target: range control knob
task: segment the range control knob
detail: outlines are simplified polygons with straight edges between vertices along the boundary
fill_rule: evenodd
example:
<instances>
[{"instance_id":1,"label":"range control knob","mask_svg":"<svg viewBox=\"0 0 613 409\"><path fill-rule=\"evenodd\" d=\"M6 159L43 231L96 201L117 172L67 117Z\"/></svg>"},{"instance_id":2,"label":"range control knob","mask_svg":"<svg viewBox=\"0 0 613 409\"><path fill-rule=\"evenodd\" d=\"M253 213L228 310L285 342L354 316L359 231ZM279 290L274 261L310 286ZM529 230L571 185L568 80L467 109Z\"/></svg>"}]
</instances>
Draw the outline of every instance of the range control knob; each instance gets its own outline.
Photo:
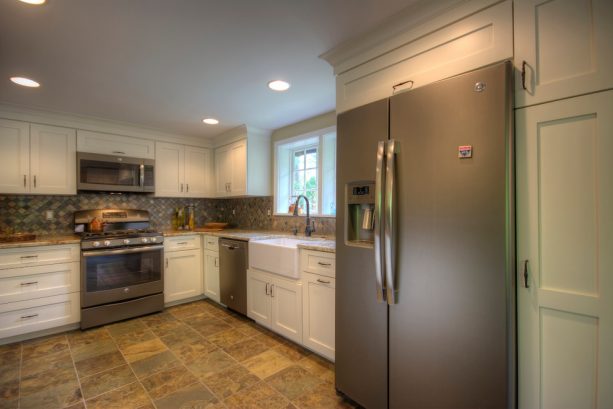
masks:
<instances>
[{"instance_id":1,"label":"range control knob","mask_svg":"<svg viewBox=\"0 0 613 409\"><path fill-rule=\"evenodd\" d=\"M92 243L93 247L98 247L100 246L100 242L99 241L95 241Z\"/></svg>"},{"instance_id":2,"label":"range control knob","mask_svg":"<svg viewBox=\"0 0 613 409\"><path fill-rule=\"evenodd\" d=\"M129 239L125 239L124 238L123 243L127 245L130 244L130 240Z\"/></svg>"},{"instance_id":3,"label":"range control knob","mask_svg":"<svg viewBox=\"0 0 613 409\"><path fill-rule=\"evenodd\" d=\"M104 243L105 246L110 246L111 244L111 242L109 240L105 240Z\"/></svg>"},{"instance_id":4,"label":"range control knob","mask_svg":"<svg viewBox=\"0 0 613 409\"><path fill-rule=\"evenodd\" d=\"M149 239L145 237L143 237L142 240L143 243L148 243L149 241Z\"/></svg>"}]
</instances>

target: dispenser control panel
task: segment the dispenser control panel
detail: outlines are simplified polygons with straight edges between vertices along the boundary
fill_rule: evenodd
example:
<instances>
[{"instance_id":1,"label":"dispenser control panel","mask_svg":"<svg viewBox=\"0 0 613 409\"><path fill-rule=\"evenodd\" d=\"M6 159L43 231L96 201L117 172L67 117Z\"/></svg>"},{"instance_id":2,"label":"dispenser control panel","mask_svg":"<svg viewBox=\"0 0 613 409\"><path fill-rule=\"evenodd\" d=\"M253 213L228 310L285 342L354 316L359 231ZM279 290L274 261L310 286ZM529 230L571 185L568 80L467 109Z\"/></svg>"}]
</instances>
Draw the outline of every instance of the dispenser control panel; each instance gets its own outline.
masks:
<instances>
[{"instance_id":1,"label":"dispenser control panel","mask_svg":"<svg viewBox=\"0 0 613 409\"><path fill-rule=\"evenodd\" d=\"M354 182L347 185L347 204L362 204L374 203L375 187L374 182Z\"/></svg>"}]
</instances>

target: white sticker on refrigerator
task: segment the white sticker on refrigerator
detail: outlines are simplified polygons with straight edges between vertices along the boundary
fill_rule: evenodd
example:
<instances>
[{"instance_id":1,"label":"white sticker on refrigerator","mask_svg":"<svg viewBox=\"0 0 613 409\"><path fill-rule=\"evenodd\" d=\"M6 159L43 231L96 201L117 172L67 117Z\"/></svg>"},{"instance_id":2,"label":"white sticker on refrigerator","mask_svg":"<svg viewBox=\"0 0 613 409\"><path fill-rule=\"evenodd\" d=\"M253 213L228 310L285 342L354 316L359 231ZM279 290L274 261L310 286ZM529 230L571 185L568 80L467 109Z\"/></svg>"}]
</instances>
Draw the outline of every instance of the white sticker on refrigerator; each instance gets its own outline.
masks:
<instances>
[{"instance_id":1,"label":"white sticker on refrigerator","mask_svg":"<svg viewBox=\"0 0 613 409\"><path fill-rule=\"evenodd\" d=\"M465 145L463 146L458 146L458 158L464 159L465 158L472 158L472 145Z\"/></svg>"}]
</instances>

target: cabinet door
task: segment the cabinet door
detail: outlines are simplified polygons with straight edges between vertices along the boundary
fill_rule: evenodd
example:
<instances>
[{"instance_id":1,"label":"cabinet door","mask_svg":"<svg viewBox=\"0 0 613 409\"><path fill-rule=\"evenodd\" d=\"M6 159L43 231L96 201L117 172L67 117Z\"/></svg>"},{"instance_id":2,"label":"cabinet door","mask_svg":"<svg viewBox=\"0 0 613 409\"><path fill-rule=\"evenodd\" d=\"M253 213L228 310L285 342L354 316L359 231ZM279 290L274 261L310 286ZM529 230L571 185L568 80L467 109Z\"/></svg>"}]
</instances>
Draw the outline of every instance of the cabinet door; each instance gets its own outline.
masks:
<instances>
[{"instance_id":1,"label":"cabinet door","mask_svg":"<svg viewBox=\"0 0 613 409\"><path fill-rule=\"evenodd\" d=\"M613 408L613 276L612 240L613 236L613 187L613 90L517 110L516 120L517 196L517 217L518 387L520 408Z\"/></svg>"},{"instance_id":2,"label":"cabinet door","mask_svg":"<svg viewBox=\"0 0 613 409\"><path fill-rule=\"evenodd\" d=\"M268 275L257 273L252 271L248 271L247 276L247 298L248 308L247 315L259 323L267 327L271 327L271 311L270 282Z\"/></svg>"},{"instance_id":3,"label":"cabinet door","mask_svg":"<svg viewBox=\"0 0 613 409\"><path fill-rule=\"evenodd\" d=\"M5 120L0 119L0 162L2 165L2 170L0 173L0 193L28 193L30 185L29 158L29 124L24 122Z\"/></svg>"},{"instance_id":4,"label":"cabinet door","mask_svg":"<svg viewBox=\"0 0 613 409\"><path fill-rule=\"evenodd\" d=\"M210 251L205 251L204 254L205 259L204 288L204 293L206 296L219 303L220 301L220 288L219 265L219 258L218 253Z\"/></svg>"},{"instance_id":5,"label":"cabinet door","mask_svg":"<svg viewBox=\"0 0 613 409\"><path fill-rule=\"evenodd\" d=\"M171 302L198 296L202 294L202 281L201 254L201 250L184 250L186 251L166 252L166 266L164 274L164 299L165 303Z\"/></svg>"},{"instance_id":6,"label":"cabinet door","mask_svg":"<svg viewBox=\"0 0 613 409\"><path fill-rule=\"evenodd\" d=\"M79 152L86 152L139 158L150 159L155 159L155 145L154 141L145 139L83 130L78 130L77 141L77 147Z\"/></svg>"},{"instance_id":7,"label":"cabinet door","mask_svg":"<svg viewBox=\"0 0 613 409\"><path fill-rule=\"evenodd\" d=\"M232 145L231 150L231 166L230 170L231 174L230 185L230 191L232 195L236 195L245 194L247 190L247 141L240 141Z\"/></svg>"},{"instance_id":8,"label":"cabinet door","mask_svg":"<svg viewBox=\"0 0 613 409\"><path fill-rule=\"evenodd\" d=\"M307 273L303 274L304 282L303 297L303 344L309 348L334 361L335 353L335 280L332 278Z\"/></svg>"},{"instance_id":9,"label":"cabinet door","mask_svg":"<svg viewBox=\"0 0 613 409\"><path fill-rule=\"evenodd\" d=\"M514 0L514 8L516 81L516 107L524 106L610 88L613 86L613 48L610 43L613 36L613 3L609 0ZM522 68L525 68L525 81L521 79Z\"/></svg>"},{"instance_id":10,"label":"cabinet door","mask_svg":"<svg viewBox=\"0 0 613 409\"><path fill-rule=\"evenodd\" d=\"M30 129L30 158L31 192L37 194L76 194L76 131L72 129L50 126L31 124Z\"/></svg>"},{"instance_id":11,"label":"cabinet door","mask_svg":"<svg viewBox=\"0 0 613 409\"><path fill-rule=\"evenodd\" d=\"M229 195L229 185L231 181L231 173L232 169L231 156L231 151L229 146L225 146L215 150L215 164L216 186L216 195L221 197Z\"/></svg>"},{"instance_id":12,"label":"cabinet door","mask_svg":"<svg viewBox=\"0 0 613 409\"><path fill-rule=\"evenodd\" d=\"M184 196L184 162L185 150L183 145L164 143L156 143L155 166L155 195L166 197L180 197Z\"/></svg>"},{"instance_id":13,"label":"cabinet door","mask_svg":"<svg viewBox=\"0 0 613 409\"><path fill-rule=\"evenodd\" d=\"M289 339L302 344L302 285L300 282L274 278L271 284L270 292L272 301L272 324L271 329Z\"/></svg>"},{"instance_id":14,"label":"cabinet door","mask_svg":"<svg viewBox=\"0 0 613 409\"><path fill-rule=\"evenodd\" d=\"M209 149L186 146L185 149L185 166L184 170L185 174L185 196L190 197L205 197L210 196L210 187L211 159Z\"/></svg>"}]
</instances>

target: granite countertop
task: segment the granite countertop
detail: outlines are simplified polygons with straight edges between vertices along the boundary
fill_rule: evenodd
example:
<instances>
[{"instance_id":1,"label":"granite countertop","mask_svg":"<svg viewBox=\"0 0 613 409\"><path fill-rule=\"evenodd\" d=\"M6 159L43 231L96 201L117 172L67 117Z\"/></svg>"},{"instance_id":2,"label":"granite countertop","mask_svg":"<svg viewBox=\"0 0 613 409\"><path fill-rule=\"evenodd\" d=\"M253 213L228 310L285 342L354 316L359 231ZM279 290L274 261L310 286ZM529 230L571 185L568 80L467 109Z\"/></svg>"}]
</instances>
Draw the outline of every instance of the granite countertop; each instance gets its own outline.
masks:
<instances>
[{"instance_id":1,"label":"granite countertop","mask_svg":"<svg viewBox=\"0 0 613 409\"><path fill-rule=\"evenodd\" d=\"M34 240L13 242L0 242L0 249L15 248L29 247L40 246L55 245L72 244L76 244L80 243L81 239L78 235L65 234L63 235L43 235L37 236Z\"/></svg>"},{"instance_id":2,"label":"granite countertop","mask_svg":"<svg viewBox=\"0 0 613 409\"><path fill-rule=\"evenodd\" d=\"M287 232L262 230L227 229L219 231L209 231L205 232L199 231L164 231L164 236L168 237L186 235L200 234L245 241L284 237L300 239L305 241L305 243L298 244L298 248L326 252L331 253L335 253L335 241L333 237L327 237L323 236L315 237L307 237L303 235L293 235Z\"/></svg>"}]
</instances>

